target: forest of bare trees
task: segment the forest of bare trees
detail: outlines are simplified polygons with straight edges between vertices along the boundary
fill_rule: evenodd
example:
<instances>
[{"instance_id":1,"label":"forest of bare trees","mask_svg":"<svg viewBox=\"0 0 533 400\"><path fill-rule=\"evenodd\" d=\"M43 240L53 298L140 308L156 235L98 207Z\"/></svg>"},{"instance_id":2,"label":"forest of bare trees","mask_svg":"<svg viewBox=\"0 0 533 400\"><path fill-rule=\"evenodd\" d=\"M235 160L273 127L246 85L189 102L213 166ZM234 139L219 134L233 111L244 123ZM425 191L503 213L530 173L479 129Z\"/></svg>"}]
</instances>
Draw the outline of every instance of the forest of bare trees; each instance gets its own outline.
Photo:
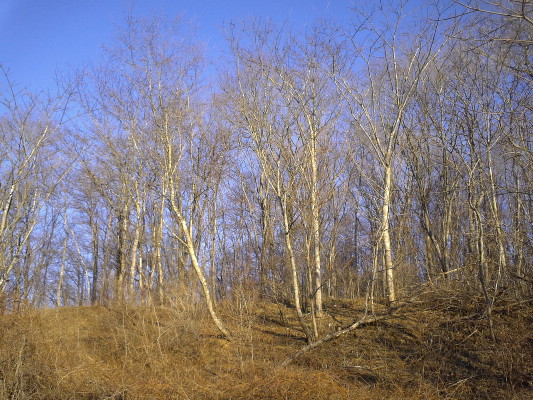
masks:
<instances>
[{"instance_id":1,"label":"forest of bare trees","mask_svg":"<svg viewBox=\"0 0 533 400\"><path fill-rule=\"evenodd\" d=\"M58 86L58 95L32 94L2 70L0 97L0 308L6 312L35 307L127 303L138 304L204 304L214 323L228 340L233 336L218 312L220 303L243 297L291 303L309 344L318 339L317 320L322 317L324 301L335 298L367 298L370 310L374 303L398 304L419 288L462 288L484 297L489 325L493 303L503 294L519 301L531 297L533 277L533 69L530 51L533 41L533 5L525 0L493 2L444 2L421 9L410 4L371 2L370 6L353 9L350 25L321 20L301 31L261 19L236 22L224 27L228 50L220 64L213 66L183 20L131 19L99 62L70 73Z\"/></svg>"}]
</instances>

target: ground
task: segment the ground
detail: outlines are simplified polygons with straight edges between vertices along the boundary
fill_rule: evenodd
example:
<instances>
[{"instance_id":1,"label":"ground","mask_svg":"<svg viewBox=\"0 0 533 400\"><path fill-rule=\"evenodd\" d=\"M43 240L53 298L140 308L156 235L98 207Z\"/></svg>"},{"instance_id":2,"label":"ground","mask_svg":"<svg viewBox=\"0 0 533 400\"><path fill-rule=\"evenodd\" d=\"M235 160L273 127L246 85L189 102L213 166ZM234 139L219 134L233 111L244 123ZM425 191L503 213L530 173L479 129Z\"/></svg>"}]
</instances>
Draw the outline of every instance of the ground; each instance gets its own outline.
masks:
<instances>
[{"instance_id":1,"label":"ground","mask_svg":"<svg viewBox=\"0 0 533 400\"><path fill-rule=\"evenodd\" d=\"M496 301L494 311L495 343L489 333L483 298L440 289L411 297L391 313L383 306L376 306L374 314L386 316L383 320L361 327L302 355L283 368L280 363L306 345L290 304L241 298L232 303L217 305L236 338L232 343L221 338L200 302L186 307L174 305L147 306L79 307L36 310L0 315L0 399L340 399L533 399L533 337L531 333L533 310L531 301L503 297ZM327 301L325 316L318 321L322 335L348 325L365 314L365 300L337 300Z\"/></svg>"}]
</instances>

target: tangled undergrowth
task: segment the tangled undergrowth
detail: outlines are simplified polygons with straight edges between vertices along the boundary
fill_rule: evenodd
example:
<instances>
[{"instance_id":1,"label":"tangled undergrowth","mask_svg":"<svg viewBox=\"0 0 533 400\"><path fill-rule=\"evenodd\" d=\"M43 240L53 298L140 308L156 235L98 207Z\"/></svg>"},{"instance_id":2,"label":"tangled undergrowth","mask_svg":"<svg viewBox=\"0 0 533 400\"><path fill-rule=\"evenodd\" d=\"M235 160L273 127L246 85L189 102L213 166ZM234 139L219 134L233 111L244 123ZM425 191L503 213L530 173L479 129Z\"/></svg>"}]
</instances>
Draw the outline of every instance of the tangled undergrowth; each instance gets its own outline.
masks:
<instances>
[{"instance_id":1,"label":"tangled undergrowth","mask_svg":"<svg viewBox=\"0 0 533 400\"><path fill-rule=\"evenodd\" d=\"M222 339L201 307L156 306L85 307L36 310L0 316L0 399L245 399L516 399L533 398L533 337L530 330L533 318L531 301L517 301L502 297L495 304L493 314L497 342L492 341L485 318L482 298L439 290L420 296L386 318L353 331L304 354L285 367L280 366L281 362L306 344L292 310L282 303L241 301L220 306L225 319L237 338L233 343ZM319 322L319 329L323 335L360 318L364 312L364 301L331 300L326 305L326 314Z\"/></svg>"}]
</instances>

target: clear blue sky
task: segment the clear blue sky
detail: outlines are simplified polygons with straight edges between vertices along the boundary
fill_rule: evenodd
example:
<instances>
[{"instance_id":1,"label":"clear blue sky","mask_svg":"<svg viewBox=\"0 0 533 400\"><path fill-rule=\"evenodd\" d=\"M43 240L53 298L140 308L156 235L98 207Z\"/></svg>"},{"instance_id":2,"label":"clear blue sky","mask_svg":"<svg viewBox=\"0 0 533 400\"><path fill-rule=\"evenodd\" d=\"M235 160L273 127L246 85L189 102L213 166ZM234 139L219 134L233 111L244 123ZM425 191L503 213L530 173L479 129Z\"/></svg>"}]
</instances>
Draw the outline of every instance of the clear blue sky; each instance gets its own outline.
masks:
<instances>
[{"instance_id":1,"label":"clear blue sky","mask_svg":"<svg viewBox=\"0 0 533 400\"><path fill-rule=\"evenodd\" d=\"M115 28L124 24L127 15L144 16L165 15L171 17L181 15L192 22L198 30L199 39L207 43L210 54L216 54L225 47L220 27L225 23L253 16L268 17L279 22L287 20L297 27L313 22L317 18L345 19L350 15L349 7L353 4L351 0L151 0L0 0L0 64L10 71L10 78L33 91L53 89L55 72L68 70L91 61L97 61L102 45L111 44Z\"/></svg>"}]
</instances>

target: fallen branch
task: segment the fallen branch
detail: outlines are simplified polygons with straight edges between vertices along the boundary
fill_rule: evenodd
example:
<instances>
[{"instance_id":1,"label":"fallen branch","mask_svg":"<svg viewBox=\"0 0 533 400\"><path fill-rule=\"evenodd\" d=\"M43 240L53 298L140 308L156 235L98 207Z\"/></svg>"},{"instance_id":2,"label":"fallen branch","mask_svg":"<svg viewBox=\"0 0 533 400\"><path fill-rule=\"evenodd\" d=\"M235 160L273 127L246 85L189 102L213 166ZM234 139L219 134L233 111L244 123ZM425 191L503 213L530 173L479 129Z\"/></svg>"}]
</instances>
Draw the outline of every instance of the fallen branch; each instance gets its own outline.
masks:
<instances>
[{"instance_id":1,"label":"fallen branch","mask_svg":"<svg viewBox=\"0 0 533 400\"><path fill-rule=\"evenodd\" d=\"M288 365L297 358L306 353L323 344L333 340L345 334L363 326L371 324L375 322L384 320L392 317L393 313L412 303L413 298L406 301L398 302L389 308L388 313L386 314L375 316L369 316L366 314L360 319L354 322L350 325L344 328L329 334L318 340L307 345L291 356L283 360L280 364L282 366L286 366Z\"/></svg>"},{"instance_id":2,"label":"fallen branch","mask_svg":"<svg viewBox=\"0 0 533 400\"><path fill-rule=\"evenodd\" d=\"M323 344L333 340L343 335L360 327L379 321L390 318L389 314L384 315L376 316L370 316L366 315L357 321L353 323L347 327L337 331L331 333L318 340L307 345L291 356L283 360L280 365L283 366L287 366L288 365L297 358L306 353Z\"/></svg>"}]
</instances>

